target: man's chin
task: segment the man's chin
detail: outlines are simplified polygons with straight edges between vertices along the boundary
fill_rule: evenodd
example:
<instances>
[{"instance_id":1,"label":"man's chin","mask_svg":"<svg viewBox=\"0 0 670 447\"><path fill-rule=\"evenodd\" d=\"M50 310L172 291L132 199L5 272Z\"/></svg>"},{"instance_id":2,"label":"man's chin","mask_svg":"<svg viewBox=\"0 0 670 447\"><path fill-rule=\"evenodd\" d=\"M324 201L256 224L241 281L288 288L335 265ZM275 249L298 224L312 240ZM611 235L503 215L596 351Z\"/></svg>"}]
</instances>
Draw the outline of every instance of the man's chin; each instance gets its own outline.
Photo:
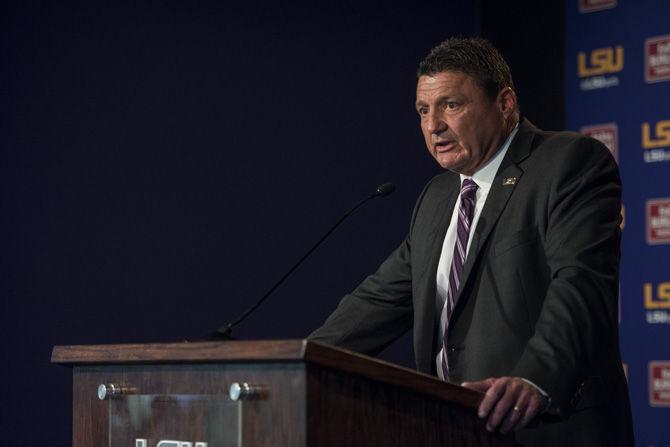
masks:
<instances>
[{"instance_id":1,"label":"man's chin","mask_svg":"<svg viewBox=\"0 0 670 447\"><path fill-rule=\"evenodd\" d=\"M436 160L443 169L451 171L456 173L460 173L464 167L463 163L459 163L458 160L454 160L453 157L440 157L439 154L436 158Z\"/></svg>"}]
</instances>

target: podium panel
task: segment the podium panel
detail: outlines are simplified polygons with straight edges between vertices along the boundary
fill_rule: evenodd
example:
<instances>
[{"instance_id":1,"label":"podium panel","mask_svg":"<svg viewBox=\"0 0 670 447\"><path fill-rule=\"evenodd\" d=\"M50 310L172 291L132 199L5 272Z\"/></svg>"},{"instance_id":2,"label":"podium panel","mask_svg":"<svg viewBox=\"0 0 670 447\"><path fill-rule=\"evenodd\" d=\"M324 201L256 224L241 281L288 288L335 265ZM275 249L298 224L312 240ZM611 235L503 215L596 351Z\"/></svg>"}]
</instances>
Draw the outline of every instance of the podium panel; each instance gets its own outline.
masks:
<instances>
[{"instance_id":1,"label":"podium panel","mask_svg":"<svg viewBox=\"0 0 670 447\"><path fill-rule=\"evenodd\" d=\"M241 438L240 433L241 421L240 402L232 401L228 395L122 395L117 397L109 398L109 447L126 447L130 446L141 447L240 447Z\"/></svg>"},{"instance_id":2,"label":"podium panel","mask_svg":"<svg viewBox=\"0 0 670 447\"><path fill-rule=\"evenodd\" d=\"M286 430L287 427L304 427L304 407L292 403L305 400L304 365L299 363L257 364L233 363L229 364L209 364L74 366L73 371L73 403L74 447L174 447L168 443L158 446L159 441L180 441L179 447L282 446L304 446L304 430ZM269 391L260 398L252 398L235 402L230 399L229 390L233 383L262 384ZM114 384L123 393L100 401L98 390L101 384ZM136 444L135 439L145 439L146 443Z\"/></svg>"},{"instance_id":3,"label":"podium panel","mask_svg":"<svg viewBox=\"0 0 670 447\"><path fill-rule=\"evenodd\" d=\"M476 409L483 395L424 374L331 346L303 340L251 341L129 345L58 346L53 349L52 362L73 367L73 447L340 447L404 447L408 445L475 447L516 446L513 436L488 433L476 414Z\"/></svg>"}]
</instances>

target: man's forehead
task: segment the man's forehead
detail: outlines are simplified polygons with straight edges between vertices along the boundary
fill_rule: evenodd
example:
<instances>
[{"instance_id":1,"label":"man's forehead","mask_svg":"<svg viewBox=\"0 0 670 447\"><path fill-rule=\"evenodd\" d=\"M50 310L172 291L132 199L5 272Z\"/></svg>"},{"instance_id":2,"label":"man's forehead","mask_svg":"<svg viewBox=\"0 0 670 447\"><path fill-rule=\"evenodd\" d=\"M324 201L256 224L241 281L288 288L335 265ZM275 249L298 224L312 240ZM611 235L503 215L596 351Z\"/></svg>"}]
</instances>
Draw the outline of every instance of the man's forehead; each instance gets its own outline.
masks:
<instances>
[{"instance_id":1,"label":"man's forehead","mask_svg":"<svg viewBox=\"0 0 670 447\"><path fill-rule=\"evenodd\" d=\"M460 71L442 71L440 72L422 75L417 79L417 86L422 85L429 85L442 84L453 85L476 81L472 76Z\"/></svg>"},{"instance_id":2,"label":"man's forehead","mask_svg":"<svg viewBox=\"0 0 670 447\"><path fill-rule=\"evenodd\" d=\"M454 71L445 71L433 74L420 76L417 82L417 99L426 96L430 97L438 95L439 96L458 93L471 85L477 87L477 84L473 78L465 73Z\"/></svg>"}]
</instances>

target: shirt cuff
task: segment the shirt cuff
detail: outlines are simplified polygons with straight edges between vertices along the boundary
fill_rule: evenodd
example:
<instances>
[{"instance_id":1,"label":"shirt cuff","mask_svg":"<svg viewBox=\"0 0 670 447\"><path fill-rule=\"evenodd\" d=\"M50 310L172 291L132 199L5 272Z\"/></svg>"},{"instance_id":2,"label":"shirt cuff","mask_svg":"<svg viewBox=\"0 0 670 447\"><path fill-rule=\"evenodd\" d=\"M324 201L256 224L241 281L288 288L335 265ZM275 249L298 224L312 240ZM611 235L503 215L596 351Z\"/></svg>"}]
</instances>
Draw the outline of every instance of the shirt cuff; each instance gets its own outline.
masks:
<instances>
[{"instance_id":1,"label":"shirt cuff","mask_svg":"<svg viewBox=\"0 0 670 447\"><path fill-rule=\"evenodd\" d=\"M542 411L542 413L548 411L551 406L552 399L551 398L544 390L530 380L523 378L521 378L521 380L527 383L535 388L541 395L547 399L547 403L545 407Z\"/></svg>"}]
</instances>

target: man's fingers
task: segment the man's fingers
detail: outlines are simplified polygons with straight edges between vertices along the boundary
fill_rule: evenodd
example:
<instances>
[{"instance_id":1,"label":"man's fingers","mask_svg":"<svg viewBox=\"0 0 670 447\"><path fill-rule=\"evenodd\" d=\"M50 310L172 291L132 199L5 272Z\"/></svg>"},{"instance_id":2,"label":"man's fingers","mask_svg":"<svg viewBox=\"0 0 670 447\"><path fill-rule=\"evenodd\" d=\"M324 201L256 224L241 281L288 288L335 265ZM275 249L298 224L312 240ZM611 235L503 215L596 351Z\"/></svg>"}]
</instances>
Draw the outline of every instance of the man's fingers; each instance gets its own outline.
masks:
<instances>
[{"instance_id":1,"label":"man's fingers","mask_svg":"<svg viewBox=\"0 0 670 447\"><path fill-rule=\"evenodd\" d=\"M529 424L542 410L546 405L546 399L535 389L527 384L513 381L516 386L509 384L507 388L515 403L510 407L507 408L507 412L503 416L502 422L499 429L501 433L505 433L518 430ZM507 406L501 404L502 398L487 422L487 429L493 431L496 427L498 414L497 410L503 411Z\"/></svg>"},{"instance_id":2,"label":"man's fingers","mask_svg":"<svg viewBox=\"0 0 670 447\"><path fill-rule=\"evenodd\" d=\"M519 378L506 377L488 379L478 382L468 382L461 384L465 387L479 391L485 391L485 395L479 407L478 412L479 417L486 420L486 429L492 432L498 430L503 433L524 428L546 405L546 400L536 389Z\"/></svg>"},{"instance_id":3,"label":"man's fingers","mask_svg":"<svg viewBox=\"0 0 670 447\"><path fill-rule=\"evenodd\" d=\"M489 378L482 381L470 382L462 382L462 386L485 394L478 408L478 416L486 421L486 428L490 431L498 430L503 433L524 428L546 405L546 399L532 386L518 378L510 377L502 377L500 378Z\"/></svg>"},{"instance_id":4,"label":"man's fingers","mask_svg":"<svg viewBox=\"0 0 670 447\"><path fill-rule=\"evenodd\" d=\"M484 393L491 387L495 380L490 378L482 381L470 382L462 382L461 386L477 391Z\"/></svg>"},{"instance_id":5,"label":"man's fingers","mask_svg":"<svg viewBox=\"0 0 670 447\"><path fill-rule=\"evenodd\" d=\"M513 408L519 398L522 388L518 381L514 381L509 378L502 378L497 380L491 391L487 392L487 396L490 393L492 399L495 399L494 405L488 417L487 424L487 428L490 432L496 430L503 420Z\"/></svg>"},{"instance_id":6,"label":"man's fingers","mask_svg":"<svg viewBox=\"0 0 670 447\"><path fill-rule=\"evenodd\" d=\"M495 406L505 393L505 378L501 378L497 379L494 379L492 384L490 388L486 391L485 396L480 405L478 410L478 414L480 418L485 418L490 417L490 413Z\"/></svg>"},{"instance_id":7,"label":"man's fingers","mask_svg":"<svg viewBox=\"0 0 670 447\"><path fill-rule=\"evenodd\" d=\"M542 409L546 406L546 402L545 398L536 393L535 393L529 401L526 411L524 413L523 418L521 418L513 429L514 430L518 430L524 427L535 417L539 414Z\"/></svg>"},{"instance_id":8,"label":"man's fingers","mask_svg":"<svg viewBox=\"0 0 670 447\"><path fill-rule=\"evenodd\" d=\"M532 419L533 415L529 415L530 403L532 396L532 391L526 390L523 389L515 404L508 411L500 427L500 432L505 433L516 430L524 426Z\"/></svg>"},{"instance_id":9,"label":"man's fingers","mask_svg":"<svg viewBox=\"0 0 670 447\"><path fill-rule=\"evenodd\" d=\"M525 415L524 407L518 404L509 409L500 427L500 433L506 433L516 429L519 423Z\"/></svg>"}]
</instances>

